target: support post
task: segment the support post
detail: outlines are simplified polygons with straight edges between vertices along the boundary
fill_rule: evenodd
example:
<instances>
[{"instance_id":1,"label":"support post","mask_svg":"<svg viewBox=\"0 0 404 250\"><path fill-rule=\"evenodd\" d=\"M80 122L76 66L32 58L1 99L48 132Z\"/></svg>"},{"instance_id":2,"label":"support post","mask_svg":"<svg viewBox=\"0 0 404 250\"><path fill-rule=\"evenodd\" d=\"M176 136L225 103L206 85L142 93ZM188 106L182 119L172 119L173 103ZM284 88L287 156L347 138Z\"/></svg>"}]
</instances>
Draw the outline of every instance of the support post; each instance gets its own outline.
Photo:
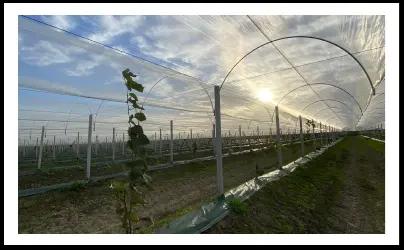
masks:
<instances>
[{"instance_id":1,"label":"support post","mask_svg":"<svg viewBox=\"0 0 404 250\"><path fill-rule=\"evenodd\" d=\"M282 148L281 141L280 128L279 119L279 115L278 106L275 106L275 113L276 123L277 141L277 148L278 164L278 168L281 169L282 169L283 162L282 161L282 151L281 146Z\"/></svg>"},{"instance_id":2,"label":"support post","mask_svg":"<svg viewBox=\"0 0 404 250\"><path fill-rule=\"evenodd\" d=\"M36 139L35 152L35 157L37 161L38 159L38 138Z\"/></svg>"},{"instance_id":3,"label":"support post","mask_svg":"<svg viewBox=\"0 0 404 250\"><path fill-rule=\"evenodd\" d=\"M213 128L212 131L212 143L213 155L216 155L216 151L215 147L216 149L215 142L215 124L212 124Z\"/></svg>"},{"instance_id":4,"label":"support post","mask_svg":"<svg viewBox=\"0 0 404 250\"><path fill-rule=\"evenodd\" d=\"M157 134L155 131L154 138L154 153L157 153Z\"/></svg>"},{"instance_id":5,"label":"support post","mask_svg":"<svg viewBox=\"0 0 404 250\"><path fill-rule=\"evenodd\" d=\"M160 133L159 142L159 146L160 148L159 149L160 157L162 157L162 131L160 127Z\"/></svg>"},{"instance_id":6,"label":"support post","mask_svg":"<svg viewBox=\"0 0 404 250\"><path fill-rule=\"evenodd\" d=\"M304 141L303 137L304 137L303 135L302 120L301 116L299 114L299 121L300 131L300 135L301 151L301 155L303 158L304 154Z\"/></svg>"},{"instance_id":7,"label":"support post","mask_svg":"<svg viewBox=\"0 0 404 250\"><path fill-rule=\"evenodd\" d=\"M95 155L97 155L98 149L98 135L96 135L96 138L95 143L96 141L95 148Z\"/></svg>"},{"instance_id":8,"label":"support post","mask_svg":"<svg viewBox=\"0 0 404 250\"><path fill-rule=\"evenodd\" d=\"M115 131L115 128L113 128L112 143L112 161L116 160L115 159L115 133L116 135Z\"/></svg>"},{"instance_id":9,"label":"support post","mask_svg":"<svg viewBox=\"0 0 404 250\"><path fill-rule=\"evenodd\" d=\"M52 151L53 155L53 159L56 160L56 137L54 134L53 147L53 153Z\"/></svg>"},{"instance_id":10,"label":"support post","mask_svg":"<svg viewBox=\"0 0 404 250\"><path fill-rule=\"evenodd\" d=\"M22 156L25 157L26 151L26 140L24 139L22 152Z\"/></svg>"},{"instance_id":11,"label":"support post","mask_svg":"<svg viewBox=\"0 0 404 250\"><path fill-rule=\"evenodd\" d=\"M218 193L220 197L224 194L223 175L222 148L221 127L221 120L220 99L220 87L218 86L214 86L215 106L215 129L216 135L215 139L216 149L216 161L217 183Z\"/></svg>"},{"instance_id":12,"label":"support post","mask_svg":"<svg viewBox=\"0 0 404 250\"><path fill-rule=\"evenodd\" d=\"M322 124L320 121L320 146L324 145L323 144L323 140L322 129Z\"/></svg>"},{"instance_id":13,"label":"support post","mask_svg":"<svg viewBox=\"0 0 404 250\"><path fill-rule=\"evenodd\" d=\"M91 155L92 137L92 114L90 114L89 117L88 138L87 147L87 158L86 175L87 179L90 179L91 163Z\"/></svg>"},{"instance_id":14,"label":"support post","mask_svg":"<svg viewBox=\"0 0 404 250\"><path fill-rule=\"evenodd\" d=\"M170 162L173 163L173 120L170 120Z\"/></svg>"},{"instance_id":15,"label":"support post","mask_svg":"<svg viewBox=\"0 0 404 250\"><path fill-rule=\"evenodd\" d=\"M42 126L41 138L39 151L38 162L38 169L41 169L41 164L42 158L43 148L44 132L45 128L44 130L44 126Z\"/></svg>"},{"instance_id":16,"label":"support post","mask_svg":"<svg viewBox=\"0 0 404 250\"><path fill-rule=\"evenodd\" d=\"M125 143L126 145L125 140L125 133L123 133L122 146L122 155L125 156Z\"/></svg>"},{"instance_id":17,"label":"support post","mask_svg":"<svg viewBox=\"0 0 404 250\"><path fill-rule=\"evenodd\" d=\"M77 132L77 142L76 147L77 145L76 150L76 155L78 159L79 157L79 144L80 146L79 137L79 132Z\"/></svg>"},{"instance_id":18,"label":"support post","mask_svg":"<svg viewBox=\"0 0 404 250\"><path fill-rule=\"evenodd\" d=\"M239 125L239 149L241 152L242 148L242 136L241 129L241 125Z\"/></svg>"}]
</instances>

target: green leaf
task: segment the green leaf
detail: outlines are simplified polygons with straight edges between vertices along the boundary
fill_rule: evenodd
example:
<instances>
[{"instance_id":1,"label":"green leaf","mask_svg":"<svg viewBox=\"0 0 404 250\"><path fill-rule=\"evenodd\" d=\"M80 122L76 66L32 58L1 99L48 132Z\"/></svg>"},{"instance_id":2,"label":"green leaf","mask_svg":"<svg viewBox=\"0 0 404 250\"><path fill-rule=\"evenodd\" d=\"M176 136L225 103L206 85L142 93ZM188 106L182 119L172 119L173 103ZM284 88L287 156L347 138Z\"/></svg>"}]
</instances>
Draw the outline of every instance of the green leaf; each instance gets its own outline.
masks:
<instances>
[{"instance_id":1,"label":"green leaf","mask_svg":"<svg viewBox=\"0 0 404 250\"><path fill-rule=\"evenodd\" d=\"M146 116L144 114L140 112L139 112L135 114L135 118L139 121L145 121L146 120Z\"/></svg>"},{"instance_id":2,"label":"green leaf","mask_svg":"<svg viewBox=\"0 0 404 250\"><path fill-rule=\"evenodd\" d=\"M144 110L144 108L140 106L136 103L135 104L134 102L133 107L139 109Z\"/></svg>"},{"instance_id":3,"label":"green leaf","mask_svg":"<svg viewBox=\"0 0 404 250\"><path fill-rule=\"evenodd\" d=\"M131 96L135 101L139 101L138 100L137 96L133 93L129 93L130 98Z\"/></svg>"},{"instance_id":4,"label":"green leaf","mask_svg":"<svg viewBox=\"0 0 404 250\"><path fill-rule=\"evenodd\" d=\"M131 78L129 77L130 78L125 78L126 80L126 84L129 88L134 89L139 92L143 92L144 88L143 85L140 84L135 81Z\"/></svg>"},{"instance_id":5,"label":"green leaf","mask_svg":"<svg viewBox=\"0 0 404 250\"><path fill-rule=\"evenodd\" d=\"M128 130L128 134L131 139L136 139L140 137L143 133L143 129L140 125L136 125L136 123L134 126L129 128Z\"/></svg>"},{"instance_id":6,"label":"green leaf","mask_svg":"<svg viewBox=\"0 0 404 250\"><path fill-rule=\"evenodd\" d=\"M131 102L133 107L134 108L135 108L139 109L144 110L144 108L138 105L136 100L135 100L130 97L128 98L128 102Z\"/></svg>"},{"instance_id":7,"label":"green leaf","mask_svg":"<svg viewBox=\"0 0 404 250\"><path fill-rule=\"evenodd\" d=\"M146 135L142 134L136 139L136 144L139 145L146 145L150 143L150 142Z\"/></svg>"}]
</instances>

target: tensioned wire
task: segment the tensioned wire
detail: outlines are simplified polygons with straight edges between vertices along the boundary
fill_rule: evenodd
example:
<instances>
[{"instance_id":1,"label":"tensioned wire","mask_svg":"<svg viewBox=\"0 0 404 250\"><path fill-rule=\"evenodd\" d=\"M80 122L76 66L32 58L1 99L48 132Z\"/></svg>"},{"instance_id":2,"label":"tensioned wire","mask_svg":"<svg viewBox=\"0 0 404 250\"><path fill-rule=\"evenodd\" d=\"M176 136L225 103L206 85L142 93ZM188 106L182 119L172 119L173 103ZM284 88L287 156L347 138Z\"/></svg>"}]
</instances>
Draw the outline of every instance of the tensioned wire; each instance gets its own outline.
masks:
<instances>
[{"instance_id":1,"label":"tensioned wire","mask_svg":"<svg viewBox=\"0 0 404 250\"><path fill-rule=\"evenodd\" d=\"M337 58L339 57L333 57L334 58L324 59L319 61L321 62L327 60L331 60ZM303 64L305 65L315 63L317 62L311 62L309 63ZM296 67L303 66L301 65L297 65L299 66L294 66ZM370 50L364 50L364 51L368 51L373 49L368 49ZM123 52L119 50L118 50L121 54ZM362 51L358 52L355 53L359 53L364 52ZM184 109L181 111L190 111L188 110L184 110ZM344 56L338 56L341 57L343 57L347 55L342 55ZM164 67L165 66L159 65L160 66ZM105 45L105 46L109 47L106 45ZM53 27L56 28L58 27ZM110 48L113 49L115 48ZM376 49L378 48L373 48ZM191 77L193 76L188 76ZM35 21L37 21L36 19ZM67 30L66 32L68 32ZM94 40L93 42L95 42ZM117 50L116 48L115 50ZM285 68L284 70L286 70ZM181 73L180 71L179 73Z\"/></svg>"}]
</instances>

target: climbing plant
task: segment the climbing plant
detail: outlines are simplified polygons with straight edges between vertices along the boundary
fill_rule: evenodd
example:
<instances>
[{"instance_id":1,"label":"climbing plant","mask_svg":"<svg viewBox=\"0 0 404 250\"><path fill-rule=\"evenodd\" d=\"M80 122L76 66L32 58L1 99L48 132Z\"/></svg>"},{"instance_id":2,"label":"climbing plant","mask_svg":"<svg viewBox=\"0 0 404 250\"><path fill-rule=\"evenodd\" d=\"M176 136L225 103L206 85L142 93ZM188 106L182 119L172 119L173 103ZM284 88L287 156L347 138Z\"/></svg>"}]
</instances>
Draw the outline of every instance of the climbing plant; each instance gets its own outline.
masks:
<instances>
[{"instance_id":1,"label":"climbing plant","mask_svg":"<svg viewBox=\"0 0 404 250\"><path fill-rule=\"evenodd\" d=\"M117 202L116 212L121 218L122 225L127 233L133 233L135 229L136 224L139 223L140 219L136 209L139 205L145 205L144 187L150 187L151 177L146 174L147 170L146 151L145 146L151 142L144 133L141 123L146 120L143 106L139 106L137 95L133 92L143 92L144 87L133 79L137 76L128 69L125 69L122 73L124 83L127 88L128 122L128 134L129 138L127 142L128 147L132 152L134 156L131 161L125 164L129 176L124 180L111 182L111 187Z\"/></svg>"},{"instance_id":2,"label":"climbing plant","mask_svg":"<svg viewBox=\"0 0 404 250\"><path fill-rule=\"evenodd\" d=\"M308 129L308 134L310 132L310 128L312 128L314 131L315 126L316 126L314 121L312 120L307 120L306 122L306 126L307 126L309 130Z\"/></svg>"}]
</instances>

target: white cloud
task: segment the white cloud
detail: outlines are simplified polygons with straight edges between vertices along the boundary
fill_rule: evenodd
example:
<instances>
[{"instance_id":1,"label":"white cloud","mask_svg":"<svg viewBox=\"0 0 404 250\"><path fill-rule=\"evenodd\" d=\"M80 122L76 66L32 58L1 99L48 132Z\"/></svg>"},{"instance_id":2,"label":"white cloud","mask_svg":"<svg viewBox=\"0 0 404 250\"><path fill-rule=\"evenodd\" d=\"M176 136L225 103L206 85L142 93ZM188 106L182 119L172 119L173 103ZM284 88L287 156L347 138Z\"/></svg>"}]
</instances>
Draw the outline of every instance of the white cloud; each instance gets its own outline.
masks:
<instances>
[{"instance_id":1,"label":"white cloud","mask_svg":"<svg viewBox=\"0 0 404 250\"><path fill-rule=\"evenodd\" d=\"M47 23L49 23L59 28L67 30L70 30L77 26L76 25L76 24L71 16L59 15L55 15L51 16L43 17Z\"/></svg>"},{"instance_id":2,"label":"white cloud","mask_svg":"<svg viewBox=\"0 0 404 250\"><path fill-rule=\"evenodd\" d=\"M40 66L48 66L54 64L60 64L67 63L72 61L72 56L79 54L84 52L84 50L76 47L63 46L59 44L52 43L44 40L40 40L35 44L31 46L22 46L20 53L22 60L29 64Z\"/></svg>"},{"instance_id":3,"label":"white cloud","mask_svg":"<svg viewBox=\"0 0 404 250\"><path fill-rule=\"evenodd\" d=\"M101 29L94 34L90 36L90 39L100 42L110 42L118 36L128 33L135 33L137 27L138 27L142 24L145 17L143 16L101 16L99 24Z\"/></svg>"}]
</instances>

